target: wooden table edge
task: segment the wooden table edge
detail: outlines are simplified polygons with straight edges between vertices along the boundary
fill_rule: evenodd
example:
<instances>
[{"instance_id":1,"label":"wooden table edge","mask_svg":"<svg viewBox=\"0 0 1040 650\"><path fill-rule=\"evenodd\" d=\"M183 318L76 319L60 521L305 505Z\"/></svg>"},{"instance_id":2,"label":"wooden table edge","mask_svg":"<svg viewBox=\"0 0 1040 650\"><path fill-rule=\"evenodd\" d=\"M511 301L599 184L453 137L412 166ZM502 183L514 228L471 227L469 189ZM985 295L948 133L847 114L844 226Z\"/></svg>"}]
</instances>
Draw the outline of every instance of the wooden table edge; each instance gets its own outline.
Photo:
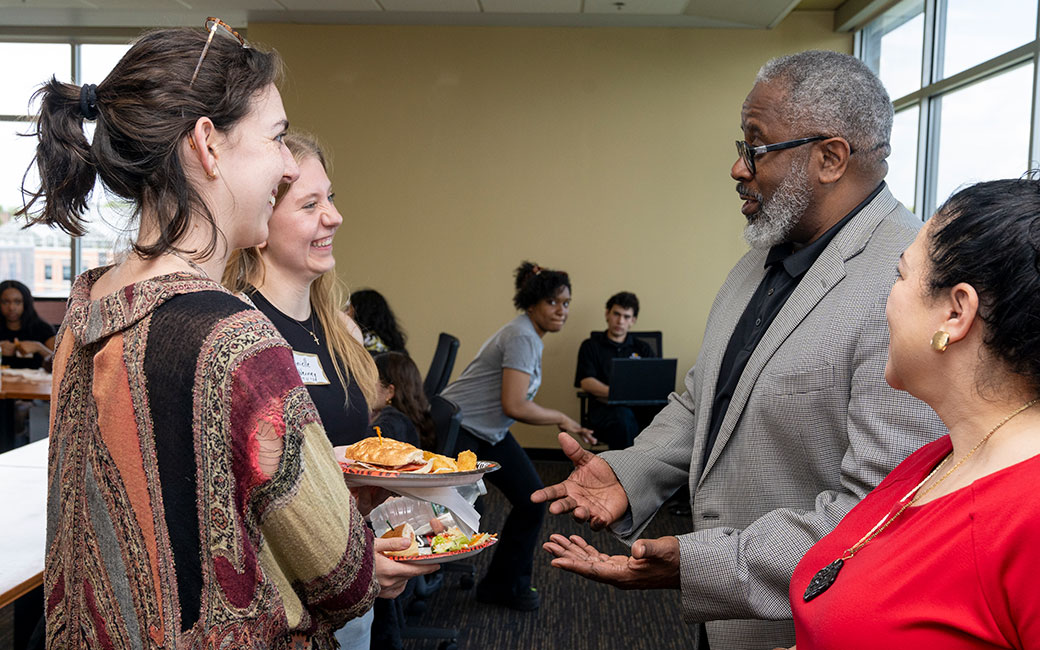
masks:
<instances>
[{"instance_id":1,"label":"wooden table edge","mask_svg":"<svg viewBox=\"0 0 1040 650\"><path fill-rule=\"evenodd\" d=\"M6 607L37 587L42 586L43 582L43 571L31 577L0 595L0 609Z\"/></svg>"}]
</instances>

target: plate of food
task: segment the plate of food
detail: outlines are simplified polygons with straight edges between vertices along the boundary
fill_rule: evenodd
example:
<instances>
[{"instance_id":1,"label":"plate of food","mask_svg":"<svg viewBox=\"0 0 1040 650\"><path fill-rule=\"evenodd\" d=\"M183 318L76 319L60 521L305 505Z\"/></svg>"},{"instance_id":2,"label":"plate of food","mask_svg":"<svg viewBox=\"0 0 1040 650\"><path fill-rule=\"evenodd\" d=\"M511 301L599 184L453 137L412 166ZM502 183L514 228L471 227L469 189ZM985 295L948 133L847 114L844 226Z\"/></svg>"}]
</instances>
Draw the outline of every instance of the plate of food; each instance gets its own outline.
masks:
<instances>
[{"instance_id":1,"label":"plate of food","mask_svg":"<svg viewBox=\"0 0 1040 650\"><path fill-rule=\"evenodd\" d=\"M410 524L405 523L384 533L382 538L409 537L412 541L411 545L403 551L383 553L389 558L400 562L424 565L429 564L441 564L460 560L479 553L498 542L497 534L479 533L469 536L465 535L459 528L454 526L435 535L417 536Z\"/></svg>"},{"instance_id":2,"label":"plate of food","mask_svg":"<svg viewBox=\"0 0 1040 650\"><path fill-rule=\"evenodd\" d=\"M459 486L474 483L482 478L485 473L497 470L500 466L495 462L477 460L474 453L464 449L456 459L422 450L407 443L379 436L364 439L352 445L334 448L348 485L368 485L389 488L426 488Z\"/></svg>"}]
</instances>

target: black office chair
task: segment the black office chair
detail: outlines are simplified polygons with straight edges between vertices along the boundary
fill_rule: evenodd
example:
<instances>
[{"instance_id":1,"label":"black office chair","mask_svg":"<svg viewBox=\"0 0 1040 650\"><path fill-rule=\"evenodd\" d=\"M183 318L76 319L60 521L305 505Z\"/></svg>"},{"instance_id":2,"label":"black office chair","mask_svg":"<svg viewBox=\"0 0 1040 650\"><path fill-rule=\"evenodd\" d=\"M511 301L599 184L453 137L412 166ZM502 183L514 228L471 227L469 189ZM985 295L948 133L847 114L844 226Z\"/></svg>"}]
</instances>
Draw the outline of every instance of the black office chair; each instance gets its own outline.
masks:
<instances>
[{"instance_id":1,"label":"black office chair","mask_svg":"<svg viewBox=\"0 0 1040 650\"><path fill-rule=\"evenodd\" d=\"M458 405L450 400L439 395L435 395L430 401L430 413L434 423L437 446L436 452L451 457L456 456L458 452L457 447L458 434L462 419L461 411ZM461 573L459 584L462 589L469 589L475 584L475 567L472 563L460 562L453 562L442 565L441 570L447 572L454 572Z\"/></svg>"},{"instance_id":2,"label":"black office chair","mask_svg":"<svg viewBox=\"0 0 1040 650\"><path fill-rule=\"evenodd\" d=\"M446 333L440 333L438 343L423 385L425 396L429 399L438 394L446 387L453 369L460 341L455 337Z\"/></svg>"},{"instance_id":3,"label":"black office chair","mask_svg":"<svg viewBox=\"0 0 1040 650\"><path fill-rule=\"evenodd\" d=\"M633 331L629 333L636 339L644 342L648 344L653 352L653 356L659 358L663 357L662 335L661 331Z\"/></svg>"},{"instance_id":4,"label":"black office chair","mask_svg":"<svg viewBox=\"0 0 1040 650\"><path fill-rule=\"evenodd\" d=\"M462 419L461 410L456 403L440 395L435 395L429 399L430 407L430 414L434 425L436 441L436 452L443 455L452 456L456 455L456 449L458 434Z\"/></svg>"},{"instance_id":5,"label":"black office chair","mask_svg":"<svg viewBox=\"0 0 1040 650\"><path fill-rule=\"evenodd\" d=\"M461 572L460 587L467 589L471 588L475 581L475 565L462 562L453 562L441 565L441 571L431 576L421 576L414 580L414 587L411 591L411 601L406 606L403 598L394 599L394 603L398 610L399 619L404 623L400 631L402 639L418 639L441 640L437 650L456 650L457 646L458 629L417 626L418 619L426 608L425 599L433 596L442 585L443 581L441 574L447 572ZM434 395L430 400L430 413L434 423L437 453L454 457L458 434L462 418L461 411L457 404L439 395ZM454 340L456 349L459 342L454 337L449 337ZM452 350L451 356L453 361L455 352ZM442 334L442 338L450 335Z\"/></svg>"},{"instance_id":6,"label":"black office chair","mask_svg":"<svg viewBox=\"0 0 1040 650\"><path fill-rule=\"evenodd\" d=\"M631 331L630 334L636 339L645 342L651 348L653 357L661 358L663 356L662 331ZM589 400L593 398L588 392L578 390L577 395L580 401L580 417L579 422L581 426L589 428L588 412Z\"/></svg>"}]
</instances>

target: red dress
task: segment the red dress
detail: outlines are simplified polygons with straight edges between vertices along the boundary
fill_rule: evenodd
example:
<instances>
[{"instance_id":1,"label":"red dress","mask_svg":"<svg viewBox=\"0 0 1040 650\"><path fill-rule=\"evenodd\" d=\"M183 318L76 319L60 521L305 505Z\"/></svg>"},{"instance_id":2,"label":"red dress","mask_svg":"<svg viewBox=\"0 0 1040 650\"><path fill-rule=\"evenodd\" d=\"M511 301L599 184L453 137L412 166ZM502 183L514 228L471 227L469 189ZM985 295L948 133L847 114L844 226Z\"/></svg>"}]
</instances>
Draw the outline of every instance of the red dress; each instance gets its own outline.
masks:
<instances>
[{"instance_id":1,"label":"red dress","mask_svg":"<svg viewBox=\"0 0 1040 650\"><path fill-rule=\"evenodd\" d=\"M904 461L801 560L791 579L790 596L796 629L798 650L842 650L904 648L915 650L949 650L989 648L1040 648L1040 500L1036 491L1040 481L1040 455L981 478L966 487L922 505L910 507L844 565L832 587L808 603L803 600L805 589L816 572L842 555L924 478L952 449L948 435L922 448Z\"/></svg>"}]
</instances>

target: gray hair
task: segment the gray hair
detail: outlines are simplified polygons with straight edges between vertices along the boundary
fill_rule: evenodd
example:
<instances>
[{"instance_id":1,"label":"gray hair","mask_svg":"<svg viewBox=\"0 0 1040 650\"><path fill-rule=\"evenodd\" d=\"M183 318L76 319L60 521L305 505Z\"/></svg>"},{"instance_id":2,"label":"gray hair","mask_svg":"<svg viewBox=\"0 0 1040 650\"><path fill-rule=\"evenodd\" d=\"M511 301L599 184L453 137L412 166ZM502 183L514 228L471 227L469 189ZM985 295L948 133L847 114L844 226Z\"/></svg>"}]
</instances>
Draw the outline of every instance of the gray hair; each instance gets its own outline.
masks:
<instances>
[{"instance_id":1,"label":"gray hair","mask_svg":"<svg viewBox=\"0 0 1040 650\"><path fill-rule=\"evenodd\" d=\"M884 175L886 168L884 161L891 152L890 140L893 118L893 108L888 94L878 77L860 60L851 56L830 51L811 50L770 60L760 69L755 83L778 83L787 91L780 107L781 114L788 116L792 124L804 130L798 137L821 135L844 138L867 167Z\"/></svg>"}]
</instances>

